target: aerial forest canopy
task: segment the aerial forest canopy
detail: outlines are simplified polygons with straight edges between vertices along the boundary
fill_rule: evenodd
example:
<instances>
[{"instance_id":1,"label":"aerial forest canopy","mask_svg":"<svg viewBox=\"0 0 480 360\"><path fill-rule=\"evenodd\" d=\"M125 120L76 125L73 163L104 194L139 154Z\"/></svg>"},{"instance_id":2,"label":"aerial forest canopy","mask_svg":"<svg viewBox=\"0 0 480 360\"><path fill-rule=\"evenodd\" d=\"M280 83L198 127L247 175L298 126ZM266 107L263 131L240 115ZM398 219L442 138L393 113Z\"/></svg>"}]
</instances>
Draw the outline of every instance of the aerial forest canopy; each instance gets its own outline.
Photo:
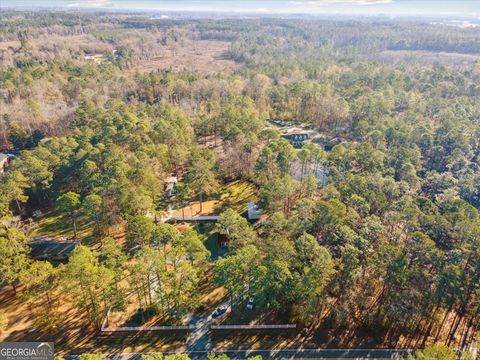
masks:
<instances>
[{"instance_id":1,"label":"aerial forest canopy","mask_svg":"<svg viewBox=\"0 0 480 360\"><path fill-rule=\"evenodd\" d=\"M125 308L125 294L133 290L142 308L153 307L174 325L200 305L200 283L223 288L232 299L254 294L257 308L286 314L289 321L314 328L323 326L379 333L384 344L402 338L411 346L439 342L456 347L473 343L480 327L480 34L477 28L463 28L410 21L350 21L255 19L213 20L172 20L130 15L3 12L0 27L0 149L14 155L0 178L0 282L23 286L22 301L32 302L39 325L53 330L62 323L54 303L67 292L73 307L98 328L107 310ZM222 189L235 182L248 183L263 217L253 225L225 201L213 230L228 239L228 253L214 259L201 231L195 225L185 230L160 221L172 212L198 202L203 215L209 200L223 201ZM56 265L28 258L28 244L36 221L26 221L37 209L72 228L72 237L82 240L67 263ZM316 132L326 147L312 141L296 148L280 132L290 124ZM179 178L172 199L164 194L165 180L173 174ZM155 277L163 290L160 296L152 296L150 282ZM37 279L39 273L48 280L48 287ZM137 246L142 249L134 255L127 250ZM319 181L318 173L326 174L326 181Z\"/></svg>"}]
</instances>

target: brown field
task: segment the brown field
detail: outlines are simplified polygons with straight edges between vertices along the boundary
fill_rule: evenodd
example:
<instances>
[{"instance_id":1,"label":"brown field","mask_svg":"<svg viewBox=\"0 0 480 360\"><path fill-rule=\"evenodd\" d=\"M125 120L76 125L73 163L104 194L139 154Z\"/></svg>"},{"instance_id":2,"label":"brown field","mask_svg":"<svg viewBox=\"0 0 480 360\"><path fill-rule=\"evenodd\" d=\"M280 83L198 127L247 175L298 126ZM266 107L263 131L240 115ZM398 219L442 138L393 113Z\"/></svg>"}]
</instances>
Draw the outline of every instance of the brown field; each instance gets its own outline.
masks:
<instances>
[{"instance_id":1,"label":"brown field","mask_svg":"<svg viewBox=\"0 0 480 360\"><path fill-rule=\"evenodd\" d=\"M458 65L480 61L480 54L468 54L464 53L442 52L420 51L408 50L385 50L370 56L371 60L376 60L390 62L404 61L405 60L417 62L421 64L430 64L438 62L453 65Z\"/></svg>"},{"instance_id":2,"label":"brown field","mask_svg":"<svg viewBox=\"0 0 480 360\"><path fill-rule=\"evenodd\" d=\"M116 47L123 47L135 49L135 54L133 60L134 65L130 69L130 73L140 72L142 73L161 70L184 71L197 71L205 74L233 70L241 66L226 56L230 46L230 42L209 40L193 40L187 35L179 41L170 45L162 45L159 41L162 33L150 33L144 30L133 30L123 31L118 30L114 38L114 44L100 39L93 34L63 35L59 34L39 35L38 37L29 39L28 44L30 50L35 54L38 59L50 61L56 58L71 58L78 63L82 63L86 61L83 56L85 51L98 57L95 62L101 62L103 55L112 54ZM20 40L0 41L0 65L9 66L14 65L14 52L19 51L21 47Z\"/></svg>"},{"instance_id":3,"label":"brown field","mask_svg":"<svg viewBox=\"0 0 480 360\"><path fill-rule=\"evenodd\" d=\"M239 67L239 65L225 56L229 48L229 42L206 40L187 40L180 44L175 48L164 46L160 47L161 55L148 60L142 60L132 67L130 71L136 71L144 73L148 72L161 70L182 71L196 71L207 74L224 71L233 70Z\"/></svg>"}]
</instances>

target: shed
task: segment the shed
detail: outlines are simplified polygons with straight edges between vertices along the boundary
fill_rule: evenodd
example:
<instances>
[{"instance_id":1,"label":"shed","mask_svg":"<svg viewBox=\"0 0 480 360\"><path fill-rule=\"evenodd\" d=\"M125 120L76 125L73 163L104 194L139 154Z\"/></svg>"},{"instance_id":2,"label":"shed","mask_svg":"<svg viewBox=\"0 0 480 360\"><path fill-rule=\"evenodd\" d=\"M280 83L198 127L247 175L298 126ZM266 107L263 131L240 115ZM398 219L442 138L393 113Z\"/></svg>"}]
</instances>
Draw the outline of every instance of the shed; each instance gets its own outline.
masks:
<instances>
[{"instance_id":1,"label":"shed","mask_svg":"<svg viewBox=\"0 0 480 360\"><path fill-rule=\"evenodd\" d=\"M248 219L251 220L259 220L260 218L260 211L258 207L259 206L252 202L249 202L248 205Z\"/></svg>"}]
</instances>

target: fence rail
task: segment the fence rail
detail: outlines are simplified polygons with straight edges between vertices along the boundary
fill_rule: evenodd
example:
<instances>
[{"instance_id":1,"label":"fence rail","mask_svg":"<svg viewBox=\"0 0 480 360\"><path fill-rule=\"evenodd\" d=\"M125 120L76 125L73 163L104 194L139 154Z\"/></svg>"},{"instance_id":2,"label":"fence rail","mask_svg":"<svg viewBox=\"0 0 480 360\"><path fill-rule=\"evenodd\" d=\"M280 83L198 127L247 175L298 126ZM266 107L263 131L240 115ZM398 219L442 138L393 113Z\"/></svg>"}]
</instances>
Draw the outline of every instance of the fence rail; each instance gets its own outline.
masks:
<instances>
[{"instance_id":1,"label":"fence rail","mask_svg":"<svg viewBox=\"0 0 480 360\"><path fill-rule=\"evenodd\" d=\"M296 329L296 325L294 324L278 324L276 325L211 325L210 329L215 330L259 330L280 329Z\"/></svg>"},{"instance_id":2,"label":"fence rail","mask_svg":"<svg viewBox=\"0 0 480 360\"><path fill-rule=\"evenodd\" d=\"M208 215L204 216L184 216L186 217L180 216L172 217L168 219L169 221L182 222L211 222L209 221L214 222L218 221L219 216L217 215Z\"/></svg>"},{"instance_id":3,"label":"fence rail","mask_svg":"<svg viewBox=\"0 0 480 360\"><path fill-rule=\"evenodd\" d=\"M152 331L188 331L192 328L189 326L154 326L148 327L143 326L139 327L117 327L113 328L109 327L102 327L101 330L103 332L129 332Z\"/></svg>"}]
</instances>

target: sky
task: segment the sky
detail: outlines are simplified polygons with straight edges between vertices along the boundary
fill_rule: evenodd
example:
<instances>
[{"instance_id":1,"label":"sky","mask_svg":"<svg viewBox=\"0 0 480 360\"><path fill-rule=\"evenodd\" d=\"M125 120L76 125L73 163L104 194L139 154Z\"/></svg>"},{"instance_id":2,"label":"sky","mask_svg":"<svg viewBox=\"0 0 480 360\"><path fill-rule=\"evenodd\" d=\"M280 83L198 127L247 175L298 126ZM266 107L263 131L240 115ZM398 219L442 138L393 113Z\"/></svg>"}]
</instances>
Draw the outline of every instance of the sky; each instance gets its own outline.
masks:
<instances>
[{"instance_id":1,"label":"sky","mask_svg":"<svg viewBox=\"0 0 480 360\"><path fill-rule=\"evenodd\" d=\"M137 0L0 0L0 7L4 8L13 7L36 8L75 8L98 9L127 10L178 11L246 12L260 14L274 13L279 14L295 14L299 13L310 14L376 15L380 14L390 16L420 15L467 16L480 19L480 0Z\"/></svg>"}]
</instances>

